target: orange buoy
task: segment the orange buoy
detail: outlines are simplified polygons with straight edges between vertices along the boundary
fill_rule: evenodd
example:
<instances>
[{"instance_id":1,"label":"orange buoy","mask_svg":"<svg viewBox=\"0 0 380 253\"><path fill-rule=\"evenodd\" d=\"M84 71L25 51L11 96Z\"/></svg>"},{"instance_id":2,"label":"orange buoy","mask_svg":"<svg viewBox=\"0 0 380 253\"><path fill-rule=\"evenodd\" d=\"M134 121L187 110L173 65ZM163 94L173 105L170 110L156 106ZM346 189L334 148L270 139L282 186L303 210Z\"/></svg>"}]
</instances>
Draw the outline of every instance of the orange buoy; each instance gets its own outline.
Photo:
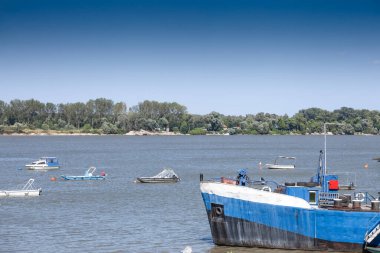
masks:
<instances>
[{"instance_id":1,"label":"orange buoy","mask_svg":"<svg viewBox=\"0 0 380 253\"><path fill-rule=\"evenodd\" d=\"M364 166L365 169L368 169L368 163L365 163Z\"/></svg>"},{"instance_id":2,"label":"orange buoy","mask_svg":"<svg viewBox=\"0 0 380 253\"><path fill-rule=\"evenodd\" d=\"M50 180L53 181L57 181L57 178L55 177L51 177Z\"/></svg>"}]
</instances>

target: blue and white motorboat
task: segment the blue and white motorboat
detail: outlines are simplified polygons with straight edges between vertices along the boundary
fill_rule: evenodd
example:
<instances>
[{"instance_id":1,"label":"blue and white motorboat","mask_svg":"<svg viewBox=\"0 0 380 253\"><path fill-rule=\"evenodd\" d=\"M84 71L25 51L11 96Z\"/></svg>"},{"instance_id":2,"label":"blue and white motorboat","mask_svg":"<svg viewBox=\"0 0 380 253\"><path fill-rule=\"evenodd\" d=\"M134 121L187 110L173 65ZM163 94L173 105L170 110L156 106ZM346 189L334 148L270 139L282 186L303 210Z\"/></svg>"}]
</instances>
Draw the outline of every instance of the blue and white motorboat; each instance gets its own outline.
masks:
<instances>
[{"instance_id":1,"label":"blue and white motorboat","mask_svg":"<svg viewBox=\"0 0 380 253\"><path fill-rule=\"evenodd\" d=\"M42 157L38 159L40 160L35 161L30 164L26 164L25 167L30 170L50 170L59 169L60 167L60 165L58 159L55 157Z\"/></svg>"},{"instance_id":2,"label":"blue and white motorboat","mask_svg":"<svg viewBox=\"0 0 380 253\"><path fill-rule=\"evenodd\" d=\"M100 175L94 175L94 173L96 169L96 167L90 167L85 173L84 175L72 176L74 175L62 175L61 178L65 180L74 180L78 181L89 180L103 180L106 178L106 174L103 170Z\"/></svg>"},{"instance_id":3,"label":"blue and white motorboat","mask_svg":"<svg viewBox=\"0 0 380 253\"><path fill-rule=\"evenodd\" d=\"M364 248L372 252L376 250L380 253L380 214L379 209L380 201L369 193L364 192L347 194L340 191L338 176L327 173L326 164L326 144L323 158L323 151L320 152L319 163L316 175L307 182L302 182L278 184L261 179L260 181L250 181L243 177L235 178L236 184L225 183L221 180L204 181L201 173L200 188L208 218L212 237L216 245L253 247L328 251L350 251L362 252Z\"/></svg>"}]
</instances>

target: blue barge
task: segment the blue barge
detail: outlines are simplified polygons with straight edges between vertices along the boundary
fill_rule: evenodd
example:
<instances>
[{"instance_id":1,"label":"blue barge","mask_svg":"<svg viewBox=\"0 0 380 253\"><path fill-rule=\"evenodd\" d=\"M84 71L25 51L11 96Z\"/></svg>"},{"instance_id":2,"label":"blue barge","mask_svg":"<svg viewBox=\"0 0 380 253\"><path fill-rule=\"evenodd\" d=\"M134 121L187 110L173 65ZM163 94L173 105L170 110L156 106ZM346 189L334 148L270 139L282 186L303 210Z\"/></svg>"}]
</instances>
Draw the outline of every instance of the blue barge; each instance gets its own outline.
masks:
<instances>
[{"instance_id":1,"label":"blue barge","mask_svg":"<svg viewBox=\"0 0 380 253\"><path fill-rule=\"evenodd\" d=\"M341 194L339 190L339 181L336 175L327 174L322 151L321 150L317 173L309 182L295 183L286 183L282 185L278 185L272 190L269 186L265 185L265 181L255 182L247 180L244 172L235 180L227 180L223 178L217 181L203 181L203 175L201 175L200 189L208 217L211 232L214 243L218 245L273 248L288 249L345 251L356 252L380 250L380 222L379 201L367 193Z\"/></svg>"}]
</instances>

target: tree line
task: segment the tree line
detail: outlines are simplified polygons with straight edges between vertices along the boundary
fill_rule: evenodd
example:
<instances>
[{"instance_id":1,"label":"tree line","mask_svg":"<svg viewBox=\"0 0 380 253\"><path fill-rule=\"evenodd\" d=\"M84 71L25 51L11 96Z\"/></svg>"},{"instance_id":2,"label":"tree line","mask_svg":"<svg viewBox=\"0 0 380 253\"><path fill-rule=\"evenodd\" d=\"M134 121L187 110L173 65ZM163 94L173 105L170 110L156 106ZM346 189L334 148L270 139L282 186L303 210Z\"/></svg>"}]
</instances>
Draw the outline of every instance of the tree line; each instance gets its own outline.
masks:
<instances>
[{"instance_id":1,"label":"tree line","mask_svg":"<svg viewBox=\"0 0 380 253\"><path fill-rule=\"evenodd\" d=\"M134 106L128 108L126 102L117 102L104 98L98 98L87 102L65 103L55 104L50 102L44 103L34 99L24 100L15 99L7 103L0 100L0 134L15 133L21 133L36 130L48 131L53 130L67 132L74 132L104 134L123 134L133 130L162 131L180 132L184 134L205 134L209 133L232 134L258 134L262 135L273 134L305 134L322 133L324 122L334 122L343 124L329 126L329 130L335 134L380 134L380 112L376 110L356 109L345 107L332 111L325 110L318 108L301 109L293 116L264 113L250 114L243 116L224 115L217 112L212 112L205 115L188 114L186 106L173 102L143 101Z\"/></svg>"}]
</instances>

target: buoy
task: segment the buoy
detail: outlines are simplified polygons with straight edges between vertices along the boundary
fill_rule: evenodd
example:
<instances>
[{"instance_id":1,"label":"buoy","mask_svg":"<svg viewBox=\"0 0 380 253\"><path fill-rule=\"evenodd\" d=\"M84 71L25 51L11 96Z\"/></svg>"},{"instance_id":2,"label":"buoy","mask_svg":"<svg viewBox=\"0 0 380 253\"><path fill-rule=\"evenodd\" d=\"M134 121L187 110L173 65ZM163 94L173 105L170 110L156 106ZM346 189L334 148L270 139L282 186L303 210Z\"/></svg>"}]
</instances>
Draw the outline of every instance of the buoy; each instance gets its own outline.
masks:
<instances>
[{"instance_id":1,"label":"buoy","mask_svg":"<svg viewBox=\"0 0 380 253\"><path fill-rule=\"evenodd\" d=\"M51 177L50 180L52 181L56 181L58 179L55 177Z\"/></svg>"},{"instance_id":2,"label":"buoy","mask_svg":"<svg viewBox=\"0 0 380 253\"><path fill-rule=\"evenodd\" d=\"M364 166L365 169L368 169L368 163L365 163Z\"/></svg>"}]
</instances>

